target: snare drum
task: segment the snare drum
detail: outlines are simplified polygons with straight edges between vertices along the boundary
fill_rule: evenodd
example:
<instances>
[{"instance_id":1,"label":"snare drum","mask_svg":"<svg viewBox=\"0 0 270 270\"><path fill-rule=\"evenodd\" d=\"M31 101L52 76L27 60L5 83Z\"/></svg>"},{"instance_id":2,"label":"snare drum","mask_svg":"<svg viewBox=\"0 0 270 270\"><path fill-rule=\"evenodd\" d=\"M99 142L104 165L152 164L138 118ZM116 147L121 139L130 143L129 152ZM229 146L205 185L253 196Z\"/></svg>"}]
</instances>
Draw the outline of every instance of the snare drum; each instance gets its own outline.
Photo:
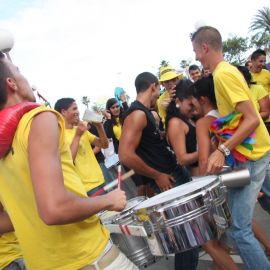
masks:
<instances>
[{"instance_id":1,"label":"snare drum","mask_svg":"<svg viewBox=\"0 0 270 270\"><path fill-rule=\"evenodd\" d=\"M147 240L143 237L127 235L129 234L127 225L139 225L136 222L136 217L134 214L134 207L142 202L147 198L143 197L135 197L135 198L128 200L126 208L122 212L118 212L106 211L100 214L100 218L104 226L110 230L110 224L117 224L120 226L122 233L111 233L111 238L114 244L118 246L121 251L135 264L139 267L145 267L152 264L156 262L157 258L151 253Z\"/></svg>"},{"instance_id":2,"label":"snare drum","mask_svg":"<svg viewBox=\"0 0 270 270\"><path fill-rule=\"evenodd\" d=\"M134 208L139 221L142 215L144 220L148 220L159 245L164 255L182 252L186 250L200 246L209 240L217 238L230 223L230 213L225 198L224 186L219 178L215 176L200 177L198 180L187 183L157 195L143 202Z\"/></svg>"}]
</instances>

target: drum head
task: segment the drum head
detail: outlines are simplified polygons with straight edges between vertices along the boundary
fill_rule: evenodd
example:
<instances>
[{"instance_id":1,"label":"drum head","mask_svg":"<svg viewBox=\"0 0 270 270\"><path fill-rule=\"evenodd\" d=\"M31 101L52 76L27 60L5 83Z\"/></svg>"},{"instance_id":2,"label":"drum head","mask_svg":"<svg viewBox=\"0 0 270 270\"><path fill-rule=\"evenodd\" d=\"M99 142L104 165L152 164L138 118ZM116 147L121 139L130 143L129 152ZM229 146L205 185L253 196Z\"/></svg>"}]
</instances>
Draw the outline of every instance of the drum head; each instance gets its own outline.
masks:
<instances>
[{"instance_id":1,"label":"drum head","mask_svg":"<svg viewBox=\"0 0 270 270\"><path fill-rule=\"evenodd\" d=\"M192 193L196 191L200 191L218 179L217 176L213 175L214 176L207 176L198 178L194 181L189 182L159 194L151 198L144 201L134 208L136 211L140 209L147 208L166 203L174 200L181 197L187 196Z\"/></svg>"}]
</instances>

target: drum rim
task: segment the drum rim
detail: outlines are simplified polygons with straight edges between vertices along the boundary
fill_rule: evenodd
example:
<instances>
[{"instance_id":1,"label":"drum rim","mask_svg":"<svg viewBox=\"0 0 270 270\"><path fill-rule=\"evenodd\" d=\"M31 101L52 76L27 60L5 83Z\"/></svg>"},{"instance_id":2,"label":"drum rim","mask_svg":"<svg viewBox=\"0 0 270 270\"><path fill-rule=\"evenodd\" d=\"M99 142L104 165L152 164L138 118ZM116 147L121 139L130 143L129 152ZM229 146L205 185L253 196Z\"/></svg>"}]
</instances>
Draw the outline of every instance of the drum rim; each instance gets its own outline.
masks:
<instances>
[{"instance_id":1,"label":"drum rim","mask_svg":"<svg viewBox=\"0 0 270 270\"><path fill-rule=\"evenodd\" d=\"M147 206L143 206L144 202L146 202L158 196L162 198L162 196L165 193L161 193L153 197L146 200L134 208L135 211L141 210L141 209L158 211L157 209L161 208L166 205L171 203L174 201L181 199L188 198L194 194L194 196L196 194L207 193L207 190L211 187L213 188L219 185L223 185L221 180L220 178L216 176L212 176L214 179L209 183L197 189L183 195L175 196L172 198L165 201L158 202L155 204ZM176 194L177 190L187 186L186 184L192 183L190 182L181 185L174 188L173 188L175 192L172 195ZM205 181L208 179L201 179L199 180L195 180L198 181Z\"/></svg>"},{"instance_id":2,"label":"drum rim","mask_svg":"<svg viewBox=\"0 0 270 270\"><path fill-rule=\"evenodd\" d=\"M107 210L103 212L100 216L100 220L101 219L103 224L105 224L105 225L109 223L118 224L118 223L121 224L117 221L119 221L123 219L123 221L125 220L134 213L134 209L137 205L141 203L148 198L144 196L137 196L128 200L126 203L135 201L135 199L141 199L141 201L137 201L139 202L137 204L133 206L123 210L120 212L116 212L115 215L113 215L110 217L104 220L103 218L102 220L102 215L103 215L109 212L113 212L115 211L111 211Z\"/></svg>"}]
</instances>

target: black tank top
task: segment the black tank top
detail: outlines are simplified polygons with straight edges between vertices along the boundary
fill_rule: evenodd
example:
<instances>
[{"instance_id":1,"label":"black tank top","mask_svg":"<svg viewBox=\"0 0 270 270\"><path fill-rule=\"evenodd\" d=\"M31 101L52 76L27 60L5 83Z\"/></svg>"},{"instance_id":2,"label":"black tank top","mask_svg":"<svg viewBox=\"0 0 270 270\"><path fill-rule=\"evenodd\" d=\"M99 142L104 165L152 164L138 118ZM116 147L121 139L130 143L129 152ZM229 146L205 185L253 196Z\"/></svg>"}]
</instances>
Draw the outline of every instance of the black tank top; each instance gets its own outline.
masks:
<instances>
[{"instance_id":1,"label":"black tank top","mask_svg":"<svg viewBox=\"0 0 270 270\"><path fill-rule=\"evenodd\" d=\"M186 135L186 149L187 153L192 153L197 151L197 146L196 131L196 127L191 124L191 123L187 121L183 121L188 125L189 129L188 133ZM198 166L198 162L196 162L190 165L188 165L192 167L196 167Z\"/></svg>"},{"instance_id":2,"label":"black tank top","mask_svg":"<svg viewBox=\"0 0 270 270\"><path fill-rule=\"evenodd\" d=\"M174 170L177 165L176 158L174 154L170 151L168 146L165 140L161 138L159 129L156 125L155 119L150 110L138 101L134 101L131 105L125 116L129 115L132 112L136 110L140 110L144 112L146 116L147 120L147 126L143 129L142 134L141 140L136 150L137 155L149 166L161 172L169 174Z\"/></svg>"}]
</instances>

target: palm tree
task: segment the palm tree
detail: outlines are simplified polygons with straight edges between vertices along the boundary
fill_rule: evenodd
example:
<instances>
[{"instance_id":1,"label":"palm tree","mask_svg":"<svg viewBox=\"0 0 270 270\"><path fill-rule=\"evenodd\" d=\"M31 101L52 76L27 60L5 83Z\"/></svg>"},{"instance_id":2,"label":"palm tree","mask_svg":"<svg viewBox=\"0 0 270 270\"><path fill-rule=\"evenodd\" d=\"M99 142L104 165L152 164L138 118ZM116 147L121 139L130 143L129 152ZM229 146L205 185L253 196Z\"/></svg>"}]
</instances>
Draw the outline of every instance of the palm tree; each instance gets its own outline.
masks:
<instances>
[{"instance_id":1,"label":"palm tree","mask_svg":"<svg viewBox=\"0 0 270 270\"><path fill-rule=\"evenodd\" d=\"M87 96L83 96L81 100L82 103L88 108L90 101L89 97Z\"/></svg>"},{"instance_id":2,"label":"palm tree","mask_svg":"<svg viewBox=\"0 0 270 270\"><path fill-rule=\"evenodd\" d=\"M190 65L191 61L192 60L188 60L183 59L180 63L181 71L186 79L187 77L188 79L188 69Z\"/></svg>"},{"instance_id":3,"label":"palm tree","mask_svg":"<svg viewBox=\"0 0 270 270\"><path fill-rule=\"evenodd\" d=\"M257 48L262 48L263 46L265 50L268 55L270 48L270 8L268 7L264 7L260 10L258 10L257 14L254 16L252 21L250 27L249 26L250 31L254 31L254 34L251 36L250 41L251 45Z\"/></svg>"},{"instance_id":4,"label":"palm tree","mask_svg":"<svg viewBox=\"0 0 270 270\"><path fill-rule=\"evenodd\" d=\"M254 17L252 21L250 26L250 30L253 31L268 32L269 35L270 33L270 8L268 7L264 7L260 10L258 10L258 12Z\"/></svg>"},{"instance_id":5,"label":"palm tree","mask_svg":"<svg viewBox=\"0 0 270 270\"><path fill-rule=\"evenodd\" d=\"M160 67L165 67L169 65L169 61L163 60L161 60L160 65Z\"/></svg>"}]
</instances>

